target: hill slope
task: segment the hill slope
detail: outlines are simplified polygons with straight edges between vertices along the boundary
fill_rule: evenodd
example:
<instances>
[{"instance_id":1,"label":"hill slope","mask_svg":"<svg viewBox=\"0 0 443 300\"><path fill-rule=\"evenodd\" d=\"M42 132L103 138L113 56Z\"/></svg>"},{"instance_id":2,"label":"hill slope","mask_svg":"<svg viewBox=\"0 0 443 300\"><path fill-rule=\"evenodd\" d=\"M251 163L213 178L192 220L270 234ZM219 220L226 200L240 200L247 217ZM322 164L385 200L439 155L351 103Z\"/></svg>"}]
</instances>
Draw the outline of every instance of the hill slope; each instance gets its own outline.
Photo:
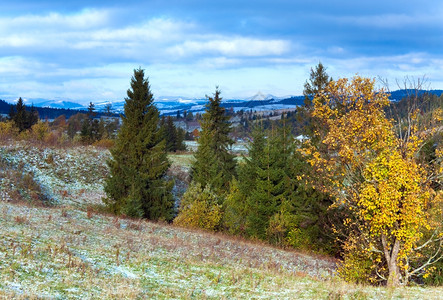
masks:
<instances>
[{"instance_id":1,"label":"hill slope","mask_svg":"<svg viewBox=\"0 0 443 300\"><path fill-rule=\"evenodd\" d=\"M98 298L102 299L121 298L249 298L286 299L303 298L310 299L347 297L352 298L384 298L388 296L435 297L442 289L411 288L389 292L381 288L364 288L345 284L333 278L335 262L331 259L278 249L258 243L248 242L233 238L144 221L125 219L99 213L100 198L104 196L101 184L107 172L105 163L109 151L88 147L81 147L66 149L38 149L22 143L14 143L0 148L0 298ZM45 195L47 206L22 204L39 202L33 196L36 191Z\"/></svg>"}]
</instances>

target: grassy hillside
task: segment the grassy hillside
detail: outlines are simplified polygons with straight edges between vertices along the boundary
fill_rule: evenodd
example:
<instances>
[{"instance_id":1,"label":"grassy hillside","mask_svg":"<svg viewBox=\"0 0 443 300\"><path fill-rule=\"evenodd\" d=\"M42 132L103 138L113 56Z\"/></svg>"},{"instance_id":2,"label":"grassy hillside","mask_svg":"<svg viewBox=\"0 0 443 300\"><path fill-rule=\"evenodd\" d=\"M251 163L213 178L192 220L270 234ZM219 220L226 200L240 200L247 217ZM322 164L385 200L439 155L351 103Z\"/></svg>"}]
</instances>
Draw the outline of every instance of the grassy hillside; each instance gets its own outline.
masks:
<instances>
[{"instance_id":1,"label":"grassy hillside","mask_svg":"<svg viewBox=\"0 0 443 300\"><path fill-rule=\"evenodd\" d=\"M66 149L39 149L18 143L0 146L0 298L41 298L116 299L153 298L206 299L256 298L275 299L354 299L415 298L438 299L443 293L443 289L414 287L391 291L383 288L363 287L346 284L334 277L335 261L329 258L278 249L259 243L254 243L234 238L145 221L118 218L101 212L102 182L107 173L105 162L108 157L108 151L89 147L81 147ZM187 160L176 156L172 169L186 170Z\"/></svg>"}]
</instances>

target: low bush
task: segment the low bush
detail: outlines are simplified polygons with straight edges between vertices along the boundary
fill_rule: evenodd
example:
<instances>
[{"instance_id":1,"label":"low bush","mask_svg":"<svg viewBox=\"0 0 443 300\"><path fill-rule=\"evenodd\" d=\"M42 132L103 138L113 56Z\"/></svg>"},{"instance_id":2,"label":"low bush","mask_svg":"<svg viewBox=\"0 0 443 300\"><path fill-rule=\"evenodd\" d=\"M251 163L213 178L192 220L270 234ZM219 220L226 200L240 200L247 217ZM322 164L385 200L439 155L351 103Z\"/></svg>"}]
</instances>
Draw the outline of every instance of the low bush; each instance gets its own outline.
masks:
<instances>
[{"instance_id":1,"label":"low bush","mask_svg":"<svg viewBox=\"0 0 443 300\"><path fill-rule=\"evenodd\" d=\"M176 225L185 227L198 228L214 231L219 229L221 218L222 220L222 208L220 204L218 204L218 198L208 185L204 188L199 184L191 184L181 200L178 216L173 221Z\"/></svg>"},{"instance_id":2,"label":"low bush","mask_svg":"<svg viewBox=\"0 0 443 300\"><path fill-rule=\"evenodd\" d=\"M19 132L18 128L15 126L13 121L7 121L5 122L0 122L0 140L2 141L7 140L13 138L17 136Z\"/></svg>"}]
</instances>

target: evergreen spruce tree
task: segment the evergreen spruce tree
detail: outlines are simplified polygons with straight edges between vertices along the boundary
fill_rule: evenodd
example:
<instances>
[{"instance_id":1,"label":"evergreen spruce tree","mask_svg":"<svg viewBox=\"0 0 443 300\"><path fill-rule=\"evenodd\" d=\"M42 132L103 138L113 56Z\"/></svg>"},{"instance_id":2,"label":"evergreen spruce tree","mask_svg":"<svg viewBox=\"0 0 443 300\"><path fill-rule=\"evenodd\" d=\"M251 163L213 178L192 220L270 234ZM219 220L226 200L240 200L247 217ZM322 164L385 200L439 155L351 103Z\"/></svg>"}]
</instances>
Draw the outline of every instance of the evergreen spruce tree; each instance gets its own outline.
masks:
<instances>
[{"instance_id":1,"label":"evergreen spruce tree","mask_svg":"<svg viewBox=\"0 0 443 300\"><path fill-rule=\"evenodd\" d=\"M31 107L31 108L30 112L27 112L28 116L27 120L28 124L27 123L27 128L31 128L33 125L38 123L39 119L39 114L33 104Z\"/></svg>"},{"instance_id":2,"label":"evergreen spruce tree","mask_svg":"<svg viewBox=\"0 0 443 300\"><path fill-rule=\"evenodd\" d=\"M177 128L174 124L171 116L165 117L163 116L160 121L160 127L163 136L165 140L166 145L165 147L167 152L175 152L179 150L186 150L186 145L185 147L184 140L185 132L182 128Z\"/></svg>"},{"instance_id":3,"label":"evergreen spruce tree","mask_svg":"<svg viewBox=\"0 0 443 300\"><path fill-rule=\"evenodd\" d=\"M102 138L103 131L100 127L104 125L102 123L101 125L99 120L95 119L96 114L97 115L96 111L95 106L91 101L88 107L88 109L87 118L83 120L81 132L81 136L83 141L86 142L91 143L98 140Z\"/></svg>"},{"instance_id":4,"label":"evergreen spruce tree","mask_svg":"<svg viewBox=\"0 0 443 300\"><path fill-rule=\"evenodd\" d=\"M239 164L237 169L238 177L238 181L234 178L231 183L230 190L224 202L224 210L223 225L227 231L233 234L237 234L246 235L246 225L248 216L251 212L251 209L249 199L252 190L254 190L256 186L257 170L257 163L264 150L265 144L265 135L262 126L256 126L252 133L252 142L248 146L248 156L243 155L243 159Z\"/></svg>"},{"instance_id":5,"label":"evergreen spruce tree","mask_svg":"<svg viewBox=\"0 0 443 300\"><path fill-rule=\"evenodd\" d=\"M266 138L264 128L260 125L253 128L252 135L252 141L248 147L248 156L243 156L243 162L238 168L238 182L239 190L246 195L250 195L250 192L254 189L256 185L255 181L257 177L257 165L260 158L264 154Z\"/></svg>"},{"instance_id":6,"label":"evergreen spruce tree","mask_svg":"<svg viewBox=\"0 0 443 300\"><path fill-rule=\"evenodd\" d=\"M37 123L39 118L37 110L32 105L31 111L27 111L23 99L20 97L15 106L11 105L9 115L10 120L14 121L15 125L19 130L19 132L30 128Z\"/></svg>"},{"instance_id":7,"label":"evergreen spruce tree","mask_svg":"<svg viewBox=\"0 0 443 300\"><path fill-rule=\"evenodd\" d=\"M251 174L256 177L253 188L250 193L248 200L249 213L247 217L247 231L250 236L261 239L266 239L271 217L279 211L282 203L287 196L286 186L288 162L291 144L289 135L286 128L280 130L272 129L264 143L263 151L261 154L257 153L251 162L254 170Z\"/></svg>"},{"instance_id":8,"label":"evergreen spruce tree","mask_svg":"<svg viewBox=\"0 0 443 300\"><path fill-rule=\"evenodd\" d=\"M313 134L318 126L320 126L312 116L313 105L312 100L314 96L327 87L327 85L333 80L326 72L326 66L325 68L321 62L313 69L311 68L309 81L305 81L303 95L304 93L305 98L304 102L305 106L298 109L298 115L299 123L300 121L303 125L302 133L312 139L315 135ZM316 143L319 141L311 141Z\"/></svg>"},{"instance_id":9,"label":"evergreen spruce tree","mask_svg":"<svg viewBox=\"0 0 443 300\"><path fill-rule=\"evenodd\" d=\"M15 107L15 106L11 104L10 107L10 109L8 115L8 119L12 121L14 120L15 112L16 114Z\"/></svg>"},{"instance_id":10,"label":"evergreen spruce tree","mask_svg":"<svg viewBox=\"0 0 443 300\"><path fill-rule=\"evenodd\" d=\"M27 126L28 120L28 118L26 110L25 105L21 97L20 97L16 104L15 112L13 116L13 120L20 132L28 128Z\"/></svg>"},{"instance_id":11,"label":"evergreen spruce tree","mask_svg":"<svg viewBox=\"0 0 443 300\"><path fill-rule=\"evenodd\" d=\"M319 246L330 249L334 246L330 228L332 224L327 224L338 217L339 212L327 209L332 203L330 196L313 189L302 177L316 178L317 174L313 173L312 167L308 162L308 158L304 156L298 151L294 151L288 164L288 178L287 185L288 195L283 204L281 210L292 216L290 223L291 232L288 232L290 244L295 247L308 247L311 249ZM309 138L311 144L319 144L320 140L313 134L322 125L312 116L313 106L312 101L313 97L326 88L333 79L326 73L326 68L321 62L313 69L311 68L309 79L305 82L304 86L305 106L297 110L297 117L302 125L302 133Z\"/></svg>"},{"instance_id":12,"label":"evergreen spruce tree","mask_svg":"<svg viewBox=\"0 0 443 300\"><path fill-rule=\"evenodd\" d=\"M319 63L315 68L315 70L311 68L309 81L306 81L304 85L304 89L303 93L305 97L305 106L311 108L312 108L312 100L315 95L322 90L326 88L326 87L332 80L326 72L326 69L320 61Z\"/></svg>"},{"instance_id":13,"label":"evergreen spruce tree","mask_svg":"<svg viewBox=\"0 0 443 300\"><path fill-rule=\"evenodd\" d=\"M288 195L282 204L280 211L290 216L289 226L287 234L290 236L290 245L297 248L307 248L313 250L322 250L326 252L333 252L334 244L334 238L331 231L331 220L338 219L340 213L336 208L327 210L333 203L332 198L320 191L312 188L302 177L314 178L317 175L313 174L312 167L303 155L299 151L296 151L290 156L287 170L288 174L286 185Z\"/></svg>"},{"instance_id":14,"label":"evergreen spruce tree","mask_svg":"<svg viewBox=\"0 0 443 300\"><path fill-rule=\"evenodd\" d=\"M235 170L236 164L233 155L228 151L229 147L233 145L233 140L228 136L231 130L230 128L229 117L225 115L225 110L221 105L220 89L217 88L213 97L208 97L208 102L203 118L200 122L202 130L198 142L198 148L195 154L195 162L192 167L192 180L199 183L204 187L210 185L215 191L224 192L228 191L229 183L235 174Z\"/></svg>"},{"instance_id":15,"label":"evergreen spruce tree","mask_svg":"<svg viewBox=\"0 0 443 300\"><path fill-rule=\"evenodd\" d=\"M128 96L125 100L123 123L116 139L115 145L111 150L112 158L108 163L110 170L110 175L105 182L105 191L108 197L103 201L116 213L121 213L135 217L142 217L154 220L163 220L170 221L173 216L173 206L174 202L171 191L174 182L166 180L166 172L169 167L165 145L161 132L158 126L159 120L159 113L153 102L153 98L148 81L144 76L144 69L135 70L131 82L131 87L127 92Z\"/></svg>"},{"instance_id":16,"label":"evergreen spruce tree","mask_svg":"<svg viewBox=\"0 0 443 300\"><path fill-rule=\"evenodd\" d=\"M186 132L183 128L176 127L176 140L175 147L177 151L184 151L186 150L186 146L184 142L185 138Z\"/></svg>"},{"instance_id":17,"label":"evergreen spruce tree","mask_svg":"<svg viewBox=\"0 0 443 300\"><path fill-rule=\"evenodd\" d=\"M171 116L166 117L165 131L166 149L168 152L175 152L177 149L177 131Z\"/></svg>"}]
</instances>

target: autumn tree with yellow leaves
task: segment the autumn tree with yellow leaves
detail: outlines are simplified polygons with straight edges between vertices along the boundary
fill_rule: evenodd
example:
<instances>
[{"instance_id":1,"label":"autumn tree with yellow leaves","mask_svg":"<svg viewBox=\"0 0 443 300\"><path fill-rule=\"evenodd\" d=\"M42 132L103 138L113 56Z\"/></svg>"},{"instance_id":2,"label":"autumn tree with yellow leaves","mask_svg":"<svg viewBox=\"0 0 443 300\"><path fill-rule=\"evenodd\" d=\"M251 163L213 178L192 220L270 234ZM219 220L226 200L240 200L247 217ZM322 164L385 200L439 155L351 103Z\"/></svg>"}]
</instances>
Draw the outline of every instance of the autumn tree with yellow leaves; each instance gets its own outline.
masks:
<instances>
[{"instance_id":1,"label":"autumn tree with yellow leaves","mask_svg":"<svg viewBox=\"0 0 443 300\"><path fill-rule=\"evenodd\" d=\"M360 280L376 282L383 281L389 286L406 285L412 276L421 276L431 269L431 265L442 258L441 209L441 193L432 189L429 170L419 163L418 154L425 139L432 131L420 131L413 121L417 116L416 112L410 116L411 124L408 128L408 139L400 138L395 129L395 124L386 117L384 109L389 105L388 95L382 90L376 92L373 80L356 76L352 80L342 79L330 82L328 86L315 96L313 116L320 125L314 133L321 143L309 146L303 149L310 159L312 165L321 179L315 183L316 187L331 194L336 200L334 206L347 211L347 216L344 221L346 238L343 245L343 262L339 270L343 278L356 281Z\"/></svg>"}]
</instances>

